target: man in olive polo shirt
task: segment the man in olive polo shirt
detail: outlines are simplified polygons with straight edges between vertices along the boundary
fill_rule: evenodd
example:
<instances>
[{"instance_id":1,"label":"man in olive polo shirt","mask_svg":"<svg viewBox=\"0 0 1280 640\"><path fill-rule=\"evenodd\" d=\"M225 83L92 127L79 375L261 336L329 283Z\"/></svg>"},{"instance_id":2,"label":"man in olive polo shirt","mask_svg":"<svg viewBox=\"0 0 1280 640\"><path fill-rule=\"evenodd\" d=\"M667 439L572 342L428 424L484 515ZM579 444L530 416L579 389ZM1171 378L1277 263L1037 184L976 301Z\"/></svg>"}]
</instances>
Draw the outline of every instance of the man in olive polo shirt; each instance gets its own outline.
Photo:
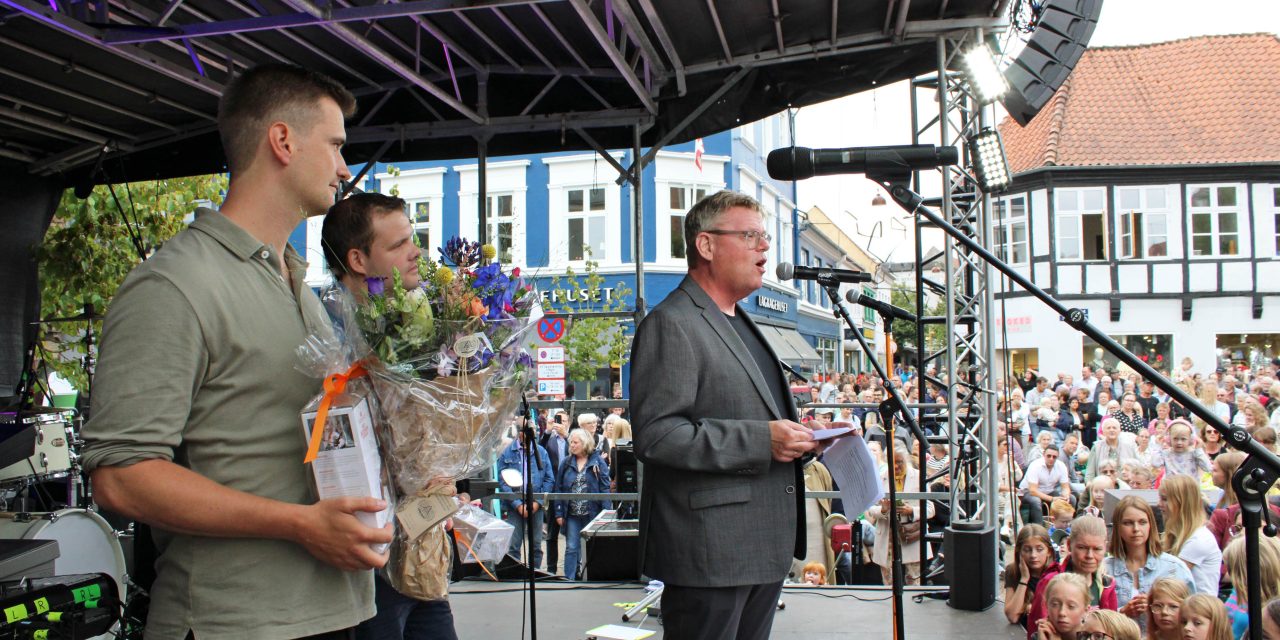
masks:
<instances>
[{"instance_id":1,"label":"man in olive polo shirt","mask_svg":"<svg viewBox=\"0 0 1280 640\"><path fill-rule=\"evenodd\" d=\"M371 529L358 522L355 512L382 510L386 505L369 497L317 501L303 458L307 446L298 411L321 389L319 382L296 371L295 349L307 335L331 330L320 302L304 282L305 264L286 242L291 231L306 217L325 213L340 181L350 177L340 150L345 139L344 118L354 111L354 98L335 81L297 67L273 66L250 69L229 86L219 105L219 127L232 176L222 211L198 210L196 221L130 274L111 305L105 324L91 420L85 427L84 469L92 474L95 498L102 506L153 526L159 553L146 632L147 640L346 638L357 623L373 615L371 571L387 561L369 545L391 541L391 528Z\"/></svg>"}]
</instances>

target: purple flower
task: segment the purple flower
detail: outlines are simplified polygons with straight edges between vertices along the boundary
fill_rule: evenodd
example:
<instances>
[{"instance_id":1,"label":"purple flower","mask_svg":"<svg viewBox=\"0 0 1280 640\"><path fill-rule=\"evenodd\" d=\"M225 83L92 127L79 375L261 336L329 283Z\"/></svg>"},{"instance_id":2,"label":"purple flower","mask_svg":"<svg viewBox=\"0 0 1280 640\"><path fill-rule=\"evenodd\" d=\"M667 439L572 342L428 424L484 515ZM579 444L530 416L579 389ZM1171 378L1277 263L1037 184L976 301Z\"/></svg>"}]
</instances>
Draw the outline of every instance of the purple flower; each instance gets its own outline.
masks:
<instances>
[{"instance_id":1,"label":"purple flower","mask_svg":"<svg viewBox=\"0 0 1280 640\"><path fill-rule=\"evenodd\" d=\"M385 287L383 278L379 277L367 277L365 280L369 295L374 296L380 296L384 294Z\"/></svg>"}]
</instances>

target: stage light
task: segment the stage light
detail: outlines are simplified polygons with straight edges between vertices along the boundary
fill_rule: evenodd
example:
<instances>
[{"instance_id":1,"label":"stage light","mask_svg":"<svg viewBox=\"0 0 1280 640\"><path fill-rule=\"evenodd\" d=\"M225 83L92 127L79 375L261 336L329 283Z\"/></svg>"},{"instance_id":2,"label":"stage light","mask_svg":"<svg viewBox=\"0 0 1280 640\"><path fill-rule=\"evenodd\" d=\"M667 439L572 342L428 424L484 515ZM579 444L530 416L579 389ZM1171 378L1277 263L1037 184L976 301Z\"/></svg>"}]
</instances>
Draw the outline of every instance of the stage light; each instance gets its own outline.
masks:
<instances>
[{"instance_id":1,"label":"stage light","mask_svg":"<svg viewBox=\"0 0 1280 640\"><path fill-rule=\"evenodd\" d=\"M871 206L885 206L886 202L885 198L877 191L873 197L871 201Z\"/></svg>"},{"instance_id":2,"label":"stage light","mask_svg":"<svg viewBox=\"0 0 1280 640\"><path fill-rule=\"evenodd\" d=\"M972 162L980 188L986 193L999 193L1004 191L1010 186L1011 174L1001 138L997 130L986 128L967 139Z\"/></svg>"},{"instance_id":3,"label":"stage light","mask_svg":"<svg viewBox=\"0 0 1280 640\"><path fill-rule=\"evenodd\" d=\"M962 55L962 65L964 69L968 86L981 105L989 104L1001 98L1009 90L1009 84L1000 70L990 48L986 43L982 42L977 44Z\"/></svg>"}]
</instances>

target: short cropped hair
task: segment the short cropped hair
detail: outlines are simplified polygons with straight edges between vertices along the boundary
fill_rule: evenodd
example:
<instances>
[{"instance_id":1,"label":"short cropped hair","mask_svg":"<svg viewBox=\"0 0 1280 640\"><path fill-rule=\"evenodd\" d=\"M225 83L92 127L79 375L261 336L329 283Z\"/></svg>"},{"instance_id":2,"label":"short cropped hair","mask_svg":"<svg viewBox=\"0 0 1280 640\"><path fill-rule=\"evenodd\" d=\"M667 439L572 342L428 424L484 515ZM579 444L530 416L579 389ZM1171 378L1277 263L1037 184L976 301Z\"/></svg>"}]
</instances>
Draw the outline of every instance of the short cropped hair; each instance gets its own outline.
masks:
<instances>
[{"instance_id":1,"label":"short cropped hair","mask_svg":"<svg viewBox=\"0 0 1280 640\"><path fill-rule=\"evenodd\" d=\"M713 229L716 222L725 212L732 208L743 207L762 214L762 208L759 202L751 196L742 193L726 190L722 190L703 198L692 206L684 220L684 234L687 264L691 268L695 267L701 259L696 249L696 239L699 234L709 229Z\"/></svg>"},{"instance_id":2,"label":"short cropped hair","mask_svg":"<svg viewBox=\"0 0 1280 640\"><path fill-rule=\"evenodd\" d=\"M310 127L316 115L319 102L325 98L333 99L346 118L355 114L356 102L354 96L338 82L323 74L293 65L272 64L253 67L234 79L220 98L218 109L217 123L229 170L233 175L248 168L266 127L273 121L283 121L303 129Z\"/></svg>"},{"instance_id":3,"label":"short cropped hair","mask_svg":"<svg viewBox=\"0 0 1280 640\"><path fill-rule=\"evenodd\" d=\"M327 266L335 278L340 278L350 273L350 265L346 262L351 249L358 249L366 254L370 252L373 239L373 214L404 213L406 204L402 198L375 193L359 193L351 196L330 208L324 219L321 236L323 252Z\"/></svg>"}]
</instances>

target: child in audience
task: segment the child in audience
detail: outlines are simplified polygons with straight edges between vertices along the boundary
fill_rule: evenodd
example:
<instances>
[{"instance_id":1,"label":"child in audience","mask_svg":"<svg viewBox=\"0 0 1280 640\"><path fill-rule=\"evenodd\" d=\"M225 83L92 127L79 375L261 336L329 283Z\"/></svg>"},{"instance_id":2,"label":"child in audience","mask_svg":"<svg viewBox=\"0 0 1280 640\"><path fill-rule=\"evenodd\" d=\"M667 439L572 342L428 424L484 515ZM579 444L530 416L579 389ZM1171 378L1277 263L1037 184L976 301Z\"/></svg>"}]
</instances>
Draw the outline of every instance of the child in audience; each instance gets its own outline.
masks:
<instances>
[{"instance_id":1,"label":"child in audience","mask_svg":"<svg viewBox=\"0 0 1280 640\"><path fill-rule=\"evenodd\" d=\"M1067 499L1059 498L1054 498L1050 505L1051 524L1048 530L1051 540L1060 553L1065 555L1063 544L1070 532L1070 525L1075 514L1075 510Z\"/></svg>"},{"instance_id":2,"label":"child in audience","mask_svg":"<svg viewBox=\"0 0 1280 640\"><path fill-rule=\"evenodd\" d=\"M802 571L803 579L802 584L810 586L821 586L825 584L826 576L826 568L822 563L816 562L811 562L804 565Z\"/></svg>"},{"instance_id":3,"label":"child in audience","mask_svg":"<svg viewBox=\"0 0 1280 640\"><path fill-rule=\"evenodd\" d=\"M1188 583L1176 578L1166 577L1155 581L1147 595L1148 601L1146 623L1149 640L1181 640L1183 630L1180 615L1181 604L1190 594Z\"/></svg>"},{"instance_id":4,"label":"child in audience","mask_svg":"<svg viewBox=\"0 0 1280 640\"><path fill-rule=\"evenodd\" d=\"M1089 583L1082 576L1072 573L1062 573L1052 578L1046 586L1043 594L1046 600L1046 616L1037 622L1034 638L1041 640L1075 640L1090 602Z\"/></svg>"},{"instance_id":5,"label":"child in audience","mask_svg":"<svg viewBox=\"0 0 1280 640\"><path fill-rule=\"evenodd\" d=\"M1185 600L1180 611L1180 617L1183 640L1232 640L1233 638L1227 611L1222 602L1212 595L1204 594L1194 594ZM1264 621L1264 639L1267 638Z\"/></svg>"},{"instance_id":6,"label":"child in audience","mask_svg":"<svg viewBox=\"0 0 1280 640\"><path fill-rule=\"evenodd\" d=\"M1167 450L1153 449L1150 460L1152 466L1158 470L1163 469L1166 478L1172 475L1183 475L1198 479L1200 475L1211 471L1211 463L1201 444L1193 436L1194 431L1190 423L1183 419L1174 419L1168 428L1169 446Z\"/></svg>"},{"instance_id":7,"label":"child in audience","mask_svg":"<svg viewBox=\"0 0 1280 640\"><path fill-rule=\"evenodd\" d=\"M1071 524L1071 532L1068 538L1069 555L1060 566L1061 573L1076 573L1084 579L1088 588L1089 598L1088 606L1114 610L1118 609L1115 580L1104 571L1102 564L1107 548L1106 525L1101 518L1087 515L1076 518ZM1028 631L1033 632L1039 628L1039 621L1046 616L1045 576L1041 580L1028 615Z\"/></svg>"},{"instance_id":8,"label":"child in audience","mask_svg":"<svg viewBox=\"0 0 1280 640\"><path fill-rule=\"evenodd\" d=\"M1096 610L1088 612L1083 620L1080 630L1077 634L1077 639L1098 640L1141 640L1141 631L1137 624L1127 617L1117 612L1105 610Z\"/></svg>"},{"instance_id":9,"label":"child in audience","mask_svg":"<svg viewBox=\"0 0 1280 640\"><path fill-rule=\"evenodd\" d=\"M1058 571L1057 557L1048 531L1042 525L1028 524L1020 528L1014 548L1013 559L1004 570L1004 609L1008 622L1026 627L1027 615L1039 582L1044 575L1052 575Z\"/></svg>"},{"instance_id":10,"label":"child in audience","mask_svg":"<svg viewBox=\"0 0 1280 640\"><path fill-rule=\"evenodd\" d=\"M1266 603L1263 609L1263 622L1262 627L1264 640L1280 640L1280 599L1273 599Z\"/></svg>"},{"instance_id":11,"label":"child in audience","mask_svg":"<svg viewBox=\"0 0 1280 640\"><path fill-rule=\"evenodd\" d=\"M1094 478L1086 487L1086 494L1083 498L1084 505L1077 510L1076 516L1087 515L1102 517L1106 491L1115 488L1115 483L1111 476L1103 474Z\"/></svg>"},{"instance_id":12,"label":"child in audience","mask_svg":"<svg viewBox=\"0 0 1280 640\"><path fill-rule=\"evenodd\" d=\"M1248 629L1247 577L1247 563L1245 549L1245 539L1242 534L1229 544L1224 553L1224 559L1227 569L1227 573L1233 588L1225 604L1231 622L1232 636L1236 638L1245 637ZM1267 602L1280 596L1280 542L1269 536L1259 535L1258 565L1260 569L1261 595L1263 602Z\"/></svg>"}]
</instances>

